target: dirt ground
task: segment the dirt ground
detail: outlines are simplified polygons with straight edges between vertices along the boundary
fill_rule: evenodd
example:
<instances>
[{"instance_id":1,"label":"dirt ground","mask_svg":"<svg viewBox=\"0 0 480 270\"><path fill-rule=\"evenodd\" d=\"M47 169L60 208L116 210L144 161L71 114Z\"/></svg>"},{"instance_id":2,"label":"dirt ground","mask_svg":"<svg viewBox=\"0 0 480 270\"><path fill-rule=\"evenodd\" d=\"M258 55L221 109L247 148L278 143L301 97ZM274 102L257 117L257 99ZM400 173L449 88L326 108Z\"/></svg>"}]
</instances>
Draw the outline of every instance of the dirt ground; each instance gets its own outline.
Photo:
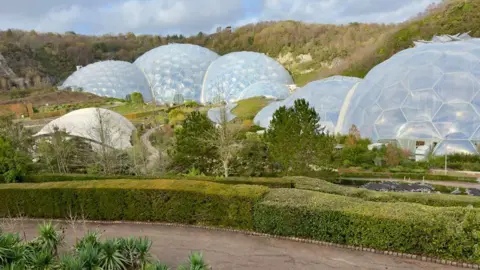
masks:
<instances>
[{"instance_id":1,"label":"dirt ground","mask_svg":"<svg viewBox=\"0 0 480 270\"><path fill-rule=\"evenodd\" d=\"M459 269L441 265L371 253L317 245L264 237L250 236L240 233L216 231L195 228L175 227L153 224L146 225L128 224L95 224L91 223L77 224L74 229L70 224L62 223L56 225L65 229L66 241L65 248L71 246L77 237L82 236L85 230L98 230L102 232L104 237L148 236L153 242L151 252L157 258L171 266L176 266L184 262L190 252L195 251L201 251L212 269L256 269L260 270L305 269L431 269ZM37 226L42 221L23 221L3 224L6 231L20 231L29 240L37 235Z\"/></svg>"}]
</instances>

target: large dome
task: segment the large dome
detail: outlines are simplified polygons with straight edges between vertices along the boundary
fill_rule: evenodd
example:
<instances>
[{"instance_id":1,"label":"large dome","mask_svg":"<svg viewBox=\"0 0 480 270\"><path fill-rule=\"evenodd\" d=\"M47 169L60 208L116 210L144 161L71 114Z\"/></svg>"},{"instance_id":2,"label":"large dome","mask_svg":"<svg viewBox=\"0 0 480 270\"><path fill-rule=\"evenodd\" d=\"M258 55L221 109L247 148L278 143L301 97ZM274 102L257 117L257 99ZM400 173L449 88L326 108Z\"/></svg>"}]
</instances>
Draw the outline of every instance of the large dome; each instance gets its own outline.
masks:
<instances>
[{"instance_id":1,"label":"large dome","mask_svg":"<svg viewBox=\"0 0 480 270\"><path fill-rule=\"evenodd\" d=\"M135 129L132 123L118 113L102 108L87 108L73 111L52 121L43 127L35 136L47 136L54 133L56 129L61 130L65 130L70 136L81 137L98 144L102 144L118 149L125 149L131 147L131 143L130 141L132 133Z\"/></svg>"},{"instance_id":2,"label":"large dome","mask_svg":"<svg viewBox=\"0 0 480 270\"><path fill-rule=\"evenodd\" d=\"M203 85L201 99L201 103L216 103L220 101L225 101L229 102L238 100L242 92L248 87L253 84L263 81L286 85L293 84L293 80L287 70L281 65L273 59L261 53L249 52L235 52L223 56L213 62L208 69Z\"/></svg>"},{"instance_id":3,"label":"large dome","mask_svg":"<svg viewBox=\"0 0 480 270\"><path fill-rule=\"evenodd\" d=\"M395 55L390 59L380 64L370 71L364 81L360 83L353 95L344 120L343 132L347 133L352 124L358 127L362 136L369 137L376 141L385 141L396 140L405 148L412 150L418 145L437 145L434 154L454 153L477 153L475 143L480 140L480 93L480 44L477 39L444 43L429 43L405 50Z\"/></svg>"},{"instance_id":4,"label":"large dome","mask_svg":"<svg viewBox=\"0 0 480 270\"><path fill-rule=\"evenodd\" d=\"M89 92L97 95L124 99L128 94L135 92L141 92L146 102L152 99L147 80L141 71L134 65L130 63L122 61L103 61L88 65L78 70L66 79L61 88L71 88L76 90L81 89L86 92Z\"/></svg>"},{"instance_id":5,"label":"large dome","mask_svg":"<svg viewBox=\"0 0 480 270\"><path fill-rule=\"evenodd\" d=\"M237 97L237 100L242 100L254 97L260 97L260 96L273 99L284 99L288 97L290 93L289 87L286 85L268 81L262 81L253 84L244 89Z\"/></svg>"},{"instance_id":6,"label":"large dome","mask_svg":"<svg viewBox=\"0 0 480 270\"><path fill-rule=\"evenodd\" d=\"M219 57L216 53L208 49L196 45L186 44L168 44L170 45L161 46L151 50L142 55L134 62L146 75L150 83L153 93L158 101L162 103L182 103L187 100L194 100L199 102L203 79L208 68L212 61Z\"/></svg>"},{"instance_id":7,"label":"large dome","mask_svg":"<svg viewBox=\"0 0 480 270\"><path fill-rule=\"evenodd\" d=\"M347 95L352 88L362 80L352 77L334 76L325 79L312 82L301 88L300 88L293 94L283 101L271 103L260 111L255 118L254 121L257 125L268 128L274 112L281 106L292 107L296 99L305 99L313 107L319 115L321 120L320 124L325 127L330 133L334 133L339 117L342 108Z\"/></svg>"}]
</instances>

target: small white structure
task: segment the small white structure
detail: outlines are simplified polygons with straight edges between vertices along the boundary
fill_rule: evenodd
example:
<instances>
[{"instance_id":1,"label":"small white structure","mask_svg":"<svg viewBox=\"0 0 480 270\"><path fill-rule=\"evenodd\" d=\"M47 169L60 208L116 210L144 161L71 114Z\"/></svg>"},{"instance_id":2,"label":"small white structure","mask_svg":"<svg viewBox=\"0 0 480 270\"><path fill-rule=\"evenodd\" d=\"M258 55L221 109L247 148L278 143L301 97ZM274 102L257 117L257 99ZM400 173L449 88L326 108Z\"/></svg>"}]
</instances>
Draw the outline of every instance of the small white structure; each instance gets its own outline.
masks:
<instances>
[{"instance_id":1,"label":"small white structure","mask_svg":"<svg viewBox=\"0 0 480 270\"><path fill-rule=\"evenodd\" d=\"M101 108L86 108L73 111L48 123L39 132L34 135L36 137L47 137L51 135L57 130L65 131L70 136L83 138L97 145L103 145L117 149L126 149L131 147L131 137L135 127L131 122L121 115L115 112Z\"/></svg>"}]
</instances>

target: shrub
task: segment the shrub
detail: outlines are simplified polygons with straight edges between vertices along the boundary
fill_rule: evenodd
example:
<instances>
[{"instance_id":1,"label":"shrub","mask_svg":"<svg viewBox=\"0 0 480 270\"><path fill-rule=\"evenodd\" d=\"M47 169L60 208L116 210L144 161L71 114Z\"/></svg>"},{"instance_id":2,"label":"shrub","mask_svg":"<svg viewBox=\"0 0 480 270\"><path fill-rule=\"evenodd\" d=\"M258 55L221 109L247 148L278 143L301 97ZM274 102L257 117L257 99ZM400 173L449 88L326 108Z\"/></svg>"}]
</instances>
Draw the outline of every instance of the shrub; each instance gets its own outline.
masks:
<instances>
[{"instance_id":1,"label":"shrub","mask_svg":"<svg viewBox=\"0 0 480 270\"><path fill-rule=\"evenodd\" d=\"M132 103L135 104L144 104L144 99L142 94L138 92L134 92L130 94L130 98Z\"/></svg>"},{"instance_id":2,"label":"shrub","mask_svg":"<svg viewBox=\"0 0 480 270\"><path fill-rule=\"evenodd\" d=\"M464 196L444 194L432 194L404 192L384 192L372 191L367 189L337 185L323 180L304 177L290 177L286 179L290 179L294 184L295 188L299 189L317 191L325 193L361 198L368 201L385 202L406 202L417 203L426 205L443 207L460 206L467 206L471 205L475 207L480 207L480 198L471 196Z\"/></svg>"},{"instance_id":3,"label":"shrub","mask_svg":"<svg viewBox=\"0 0 480 270\"><path fill-rule=\"evenodd\" d=\"M67 112L67 110L63 109L61 110L59 110L50 112L36 113L30 116L31 119L34 120L47 118L58 117L65 115Z\"/></svg>"},{"instance_id":4,"label":"shrub","mask_svg":"<svg viewBox=\"0 0 480 270\"><path fill-rule=\"evenodd\" d=\"M267 187L239 185L227 185L208 182L171 180L105 180L103 181L44 183L38 184L10 184L0 185L0 216L6 217L10 214L15 215L22 214L29 217L40 218L64 218L71 212L78 215L85 215L88 219L99 220L125 220L156 221L189 224L200 224L252 229L252 212L253 206L267 191Z\"/></svg>"},{"instance_id":5,"label":"shrub","mask_svg":"<svg viewBox=\"0 0 480 270\"><path fill-rule=\"evenodd\" d=\"M475 262L480 262L480 254L477 249L478 237L477 233L480 228L480 210L456 207L440 208L409 203L388 203L370 202L355 198L295 189L272 189L262 201L256 205L254 213L254 226L256 231L279 235L301 237L343 244L367 247L382 250L391 250L404 253L423 254L448 259L463 260Z\"/></svg>"},{"instance_id":6,"label":"shrub","mask_svg":"<svg viewBox=\"0 0 480 270\"><path fill-rule=\"evenodd\" d=\"M170 176L162 176L161 180L172 179L188 181L193 180L200 181L213 182L225 184L231 184L235 185L239 184L248 185L258 185L276 188L293 188L293 183L291 180L284 178L266 178L234 177L224 178L205 176L183 176L174 175ZM101 175L79 174L37 174L35 175L28 175L22 178L24 183L37 183L54 182L77 181L115 180L127 180L125 179L134 180L132 179L141 180L151 180L158 179L158 177L152 176L129 176L125 175L121 176L117 175Z\"/></svg>"},{"instance_id":7,"label":"shrub","mask_svg":"<svg viewBox=\"0 0 480 270\"><path fill-rule=\"evenodd\" d=\"M451 181L468 182L477 183L477 178L473 177L458 176L444 175L428 174L418 173L397 173L365 172L341 172L339 177L346 178L390 178L403 179L405 178L413 180L421 180L426 179L424 180L445 181Z\"/></svg>"}]
</instances>

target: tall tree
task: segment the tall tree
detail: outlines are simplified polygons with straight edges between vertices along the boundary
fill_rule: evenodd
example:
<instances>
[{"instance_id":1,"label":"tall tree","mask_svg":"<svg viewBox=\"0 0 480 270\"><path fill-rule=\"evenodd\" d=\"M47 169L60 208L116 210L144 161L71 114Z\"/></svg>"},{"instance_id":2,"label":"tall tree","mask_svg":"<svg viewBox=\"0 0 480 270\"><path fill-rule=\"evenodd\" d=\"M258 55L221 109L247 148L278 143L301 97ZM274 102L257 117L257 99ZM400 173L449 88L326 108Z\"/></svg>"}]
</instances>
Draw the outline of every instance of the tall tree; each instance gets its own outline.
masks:
<instances>
[{"instance_id":1,"label":"tall tree","mask_svg":"<svg viewBox=\"0 0 480 270\"><path fill-rule=\"evenodd\" d=\"M311 170L311 166L325 166L329 161L333 147L334 138L326 134L324 127L319 125L320 118L315 109L310 107L308 102L303 99L295 100L294 106L289 108L281 107L275 112L269 128L265 134L265 139L269 147L269 154L273 161L278 163L286 174L297 173L303 173Z\"/></svg>"},{"instance_id":2,"label":"tall tree","mask_svg":"<svg viewBox=\"0 0 480 270\"><path fill-rule=\"evenodd\" d=\"M212 122L207 117L207 116L197 111L195 111L188 115L182 125L182 127L176 130L173 145L169 152L171 158L171 162L169 168L174 171L184 173L193 168L199 170L203 173L212 173L216 164L215 163L218 158L216 150L207 143L204 138L213 132L215 128Z\"/></svg>"},{"instance_id":3,"label":"tall tree","mask_svg":"<svg viewBox=\"0 0 480 270\"><path fill-rule=\"evenodd\" d=\"M33 144L33 140L30 132L24 128L21 124L14 123L12 117L0 117L0 173L4 178L6 182L14 182L18 180L27 173L28 167L31 162L31 159L29 153Z\"/></svg>"}]
</instances>

